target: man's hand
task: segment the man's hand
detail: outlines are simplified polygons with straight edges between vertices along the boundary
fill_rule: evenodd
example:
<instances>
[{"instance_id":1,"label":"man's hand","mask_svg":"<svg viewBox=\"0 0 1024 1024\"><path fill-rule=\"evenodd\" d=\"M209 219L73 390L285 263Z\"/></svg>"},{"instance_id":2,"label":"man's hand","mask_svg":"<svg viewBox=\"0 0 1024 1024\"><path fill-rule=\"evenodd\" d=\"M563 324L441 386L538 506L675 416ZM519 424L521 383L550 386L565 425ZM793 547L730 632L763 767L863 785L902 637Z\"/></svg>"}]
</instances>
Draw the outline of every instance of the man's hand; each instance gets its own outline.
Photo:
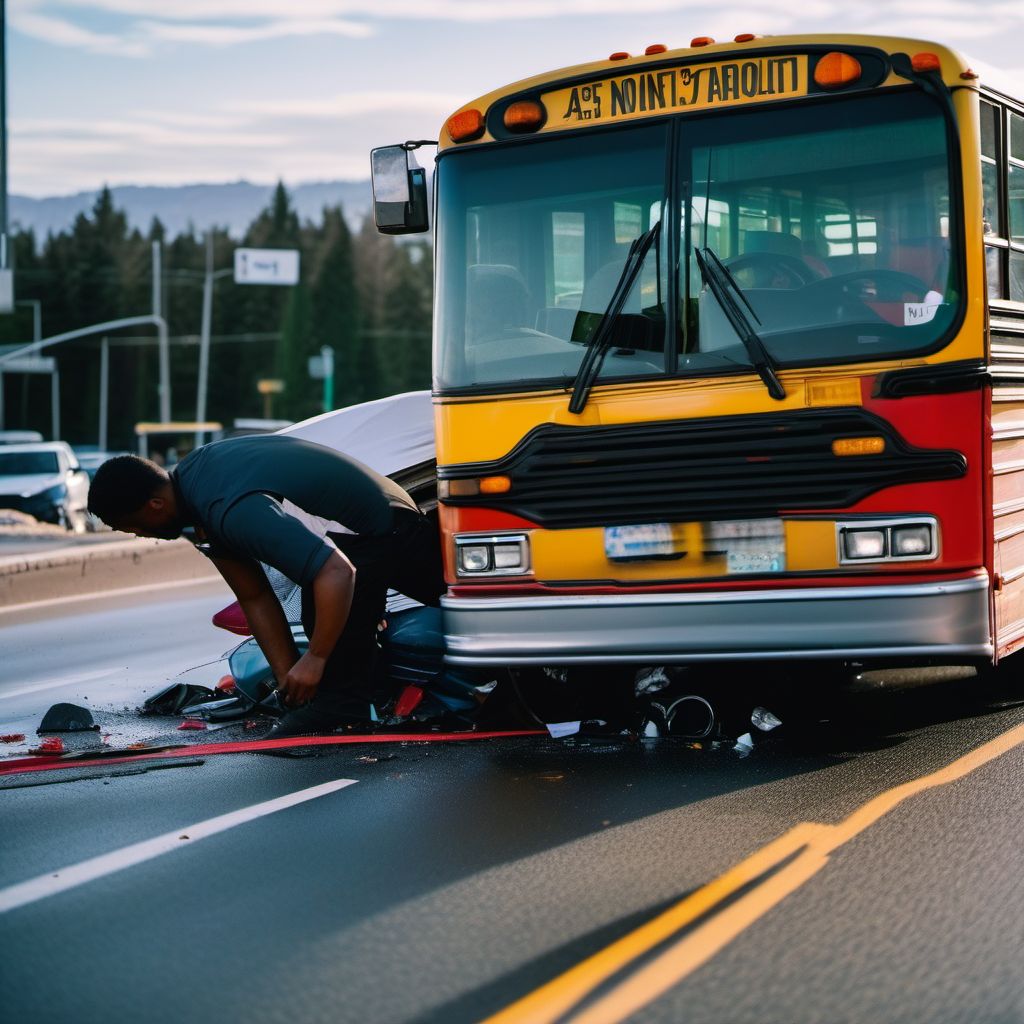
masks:
<instances>
[{"instance_id":1,"label":"man's hand","mask_svg":"<svg viewBox=\"0 0 1024 1024\"><path fill-rule=\"evenodd\" d=\"M296 707L306 703L314 697L324 672L325 659L307 651L292 667L278 690L281 699L286 706Z\"/></svg>"}]
</instances>

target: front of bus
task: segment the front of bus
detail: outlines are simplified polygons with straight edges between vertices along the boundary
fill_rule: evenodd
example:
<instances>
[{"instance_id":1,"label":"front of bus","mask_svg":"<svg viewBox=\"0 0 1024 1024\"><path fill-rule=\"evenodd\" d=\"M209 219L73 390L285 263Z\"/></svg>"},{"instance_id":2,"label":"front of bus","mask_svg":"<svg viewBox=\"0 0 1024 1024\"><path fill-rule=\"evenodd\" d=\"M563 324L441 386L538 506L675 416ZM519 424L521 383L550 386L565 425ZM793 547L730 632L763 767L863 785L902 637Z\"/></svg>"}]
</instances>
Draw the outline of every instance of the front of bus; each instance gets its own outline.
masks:
<instances>
[{"instance_id":1,"label":"front of bus","mask_svg":"<svg viewBox=\"0 0 1024 1024\"><path fill-rule=\"evenodd\" d=\"M904 40L740 37L741 42L615 59L528 81L469 104L447 121L437 165L437 272L434 379L440 507L449 589L444 603L448 660L473 665L641 664L791 657L882 662L991 659L990 569L986 568L984 310L975 83L960 57L940 47Z\"/></svg>"}]
</instances>

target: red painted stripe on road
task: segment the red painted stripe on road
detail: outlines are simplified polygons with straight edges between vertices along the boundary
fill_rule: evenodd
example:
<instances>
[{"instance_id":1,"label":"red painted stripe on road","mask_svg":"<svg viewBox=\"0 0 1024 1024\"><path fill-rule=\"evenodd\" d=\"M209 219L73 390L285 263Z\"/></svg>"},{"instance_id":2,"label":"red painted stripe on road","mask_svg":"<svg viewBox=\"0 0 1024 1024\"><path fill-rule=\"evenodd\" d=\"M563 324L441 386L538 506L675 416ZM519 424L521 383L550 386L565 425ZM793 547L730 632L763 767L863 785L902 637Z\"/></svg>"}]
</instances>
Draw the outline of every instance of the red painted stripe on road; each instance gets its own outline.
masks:
<instances>
[{"instance_id":1,"label":"red painted stripe on road","mask_svg":"<svg viewBox=\"0 0 1024 1024\"><path fill-rule=\"evenodd\" d=\"M547 735L546 730L514 730L505 731L439 733L357 734L301 737L202 744L189 744L152 752L140 750L136 753L125 752L123 756L116 755L91 757L73 756L20 758L0 763L0 776L60 769L98 767L108 765L177 758L266 751L304 747L406 742L452 742Z\"/></svg>"}]
</instances>

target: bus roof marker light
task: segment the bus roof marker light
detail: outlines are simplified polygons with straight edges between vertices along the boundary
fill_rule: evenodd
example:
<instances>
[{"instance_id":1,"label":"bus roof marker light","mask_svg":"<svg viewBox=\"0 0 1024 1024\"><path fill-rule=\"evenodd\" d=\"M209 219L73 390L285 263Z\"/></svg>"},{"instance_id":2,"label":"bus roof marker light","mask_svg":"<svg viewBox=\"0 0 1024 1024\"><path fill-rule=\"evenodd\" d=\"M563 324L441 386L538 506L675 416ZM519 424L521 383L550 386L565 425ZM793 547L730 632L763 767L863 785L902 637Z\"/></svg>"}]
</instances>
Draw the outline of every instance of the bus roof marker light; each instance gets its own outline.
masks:
<instances>
[{"instance_id":1,"label":"bus roof marker light","mask_svg":"<svg viewBox=\"0 0 1024 1024\"><path fill-rule=\"evenodd\" d=\"M919 72L941 71L941 63L939 58L936 54L929 52L921 52L913 55L911 59L911 65L914 71Z\"/></svg>"},{"instance_id":2,"label":"bus roof marker light","mask_svg":"<svg viewBox=\"0 0 1024 1024\"><path fill-rule=\"evenodd\" d=\"M612 61L628 60L632 55L626 51L616 51L610 55L608 59Z\"/></svg>"},{"instance_id":3,"label":"bus roof marker light","mask_svg":"<svg viewBox=\"0 0 1024 1024\"><path fill-rule=\"evenodd\" d=\"M715 39L708 36L702 36L698 37L694 37L690 43L691 48L702 47L715 44Z\"/></svg>"},{"instance_id":4,"label":"bus roof marker light","mask_svg":"<svg viewBox=\"0 0 1024 1024\"><path fill-rule=\"evenodd\" d=\"M446 123L446 128L452 141L457 143L478 138L483 134L485 123L483 113L473 107L459 112L451 116Z\"/></svg>"},{"instance_id":5,"label":"bus roof marker light","mask_svg":"<svg viewBox=\"0 0 1024 1024\"><path fill-rule=\"evenodd\" d=\"M979 78L979 74L969 67L958 76L963 80L975 80Z\"/></svg>"},{"instance_id":6,"label":"bus roof marker light","mask_svg":"<svg viewBox=\"0 0 1024 1024\"><path fill-rule=\"evenodd\" d=\"M860 79L862 71L861 63L849 54L834 51L824 55L817 63L814 73L814 81L824 89L840 89Z\"/></svg>"},{"instance_id":7,"label":"bus roof marker light","mask_svg":"<svg viewBox=\"0 0 1024 1024\"><path fill-rule=\"evenodd\" d=\"M535 131L544 123L546 116L546 110L540 102L533 100L521 100L512 103L507 107L503 115L503 121L505 128L512 132L521 133Z\"/></svg>"},{"instance_id":8,"label":"bus roof marker light","mask_svg":"<svg viewBox=\"0 0 1024 1024\"><path fill-rule=\"evenodd\" d=\"M666 44L656 43L647 46L644 52L646 56L650 56L667 52L668 48Z\"/></svg>"},{"instance_id":9,"label":"bus roof marker light","mask_svg":"<svg viewBox=\"0 0 1024 1024\"><path fill-rule=\"evenodd\" d=\"M742 33L735 36L734 41L736 43L743 43L752 41L760 37L753 33Z\"/></svg>"}]
</instances>

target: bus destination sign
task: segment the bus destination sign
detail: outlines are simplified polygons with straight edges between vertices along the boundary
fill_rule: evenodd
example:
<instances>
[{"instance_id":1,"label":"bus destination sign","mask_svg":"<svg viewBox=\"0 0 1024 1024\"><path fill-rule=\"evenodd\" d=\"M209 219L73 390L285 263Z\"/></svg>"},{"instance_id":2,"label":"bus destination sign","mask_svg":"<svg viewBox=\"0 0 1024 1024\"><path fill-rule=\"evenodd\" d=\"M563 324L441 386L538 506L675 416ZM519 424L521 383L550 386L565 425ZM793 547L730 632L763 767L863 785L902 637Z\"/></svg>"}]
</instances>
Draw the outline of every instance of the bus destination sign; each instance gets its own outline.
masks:
<instances>
[{"instance_id":1,"label":"bus destination sign","mask_svg":"<svg viewBox=\"0 0 1024 1024\"><path fill-rule=\"evenodd\" d=\"M640 72L573 86L544 94L542 100L548 112L547 130L579 127L677 112L762 102L806 95L808 90L807 57L799 55L762 57Z\"/></svg>"}]
</instances>

